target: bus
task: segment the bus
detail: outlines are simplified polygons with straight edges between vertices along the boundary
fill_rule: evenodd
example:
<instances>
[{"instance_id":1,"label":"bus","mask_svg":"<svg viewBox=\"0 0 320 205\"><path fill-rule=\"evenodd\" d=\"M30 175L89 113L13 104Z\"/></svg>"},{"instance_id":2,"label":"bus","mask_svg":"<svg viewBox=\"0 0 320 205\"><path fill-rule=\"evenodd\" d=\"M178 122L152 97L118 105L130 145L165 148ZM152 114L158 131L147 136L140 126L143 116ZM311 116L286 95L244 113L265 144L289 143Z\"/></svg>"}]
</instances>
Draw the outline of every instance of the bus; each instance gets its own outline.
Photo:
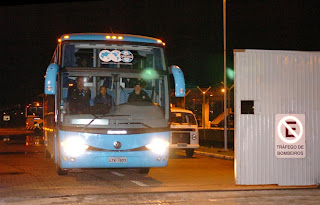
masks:
<instances>
[{"instance_id":1,"label":"bus","mask_svg":"<svg viewBox=\"0 0 320 205\"><path fill-rule=\"evenodd\" d=\"M40 130L38 131L42 130L43 126L43 107L42 102L34 102L26 106L25 110L26 124L26 129L31 130L36 130L34 131Z\"/></svg>"},{"instance_id":2,"label":"bus","mask_svg":"<svg viewBox=\"0 0 320 205\"><path fill-rule=\"evenodd\" d=\"M68 175L68 170L82 168L134 168L141 173L147 174L151 167L164 167L168 164L170 132L170 125L169 78L172 74L175 90L175 97L185 97L185 82L182 70L176 65L167 67L164 49L166 44L159 39L137 35L100 33L75 33L62 35L59 39L51 62L46 71L44 87L44 134L46 150L46 156L54 159L58 175ZM95 97L99 94L101 86L107 87L107 94L112 98L113 106L107 110L95 103ZM145 99L128 102L128 98L135 90L136 82L143 82L142 89L146 94ZM76 96L87 105L75 112L73 104L75 97L72 93L78 89ZM82 84L81 93L78 84Z\"/></svg>"}]
</instances>

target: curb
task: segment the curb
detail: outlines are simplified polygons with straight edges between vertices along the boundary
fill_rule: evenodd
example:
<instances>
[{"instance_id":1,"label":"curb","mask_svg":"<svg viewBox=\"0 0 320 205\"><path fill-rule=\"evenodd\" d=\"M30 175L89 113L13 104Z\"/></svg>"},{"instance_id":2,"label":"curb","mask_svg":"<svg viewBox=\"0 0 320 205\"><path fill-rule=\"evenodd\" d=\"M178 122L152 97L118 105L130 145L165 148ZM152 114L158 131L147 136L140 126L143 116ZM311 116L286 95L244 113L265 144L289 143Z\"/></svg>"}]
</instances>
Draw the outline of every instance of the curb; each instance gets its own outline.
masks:
<instances>
[{"instance_id":1,"label":"curb","mask_svg":"<svg viewBox=\"0 0 320 205\"><path fill-rule=\"evenodd\" d=\"M206 156L211 157L222 159L229 160L234 160L234 157L232 156L228 156L217 154L205 152L198 151L194 151L194 154Z\"/></svg>"}]
</instances>

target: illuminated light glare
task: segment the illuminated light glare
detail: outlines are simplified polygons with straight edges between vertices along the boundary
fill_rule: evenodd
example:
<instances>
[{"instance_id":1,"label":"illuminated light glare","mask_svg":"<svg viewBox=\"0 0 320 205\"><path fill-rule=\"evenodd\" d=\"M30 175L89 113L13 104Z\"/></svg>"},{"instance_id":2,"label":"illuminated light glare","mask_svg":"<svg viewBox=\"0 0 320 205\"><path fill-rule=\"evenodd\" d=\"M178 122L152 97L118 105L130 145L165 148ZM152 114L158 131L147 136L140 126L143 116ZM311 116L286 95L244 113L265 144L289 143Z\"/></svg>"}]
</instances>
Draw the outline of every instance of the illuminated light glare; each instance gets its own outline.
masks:
<instances>
[{"instance_id":1,"label":"illuminated light glare","mask_svg":"<svg viewBox=\"0 0 320 205\"><path fill-rule=\"evenodd\" d=\"M158 43L162 43L162 40L158 39L157 42Z\"/></svg>"},{"instance_id":2,"label":"illuminated light glare","mask_svg":"<svg viewBox=\"0 0 320 205\"><path fill-rule=\"evenodd\" d=\"M278 131L278 135L282 141L287 143L292 144L297 142L302 138L303 132L303 126L299 119L293 116L285 116L287 117L283 117L278 124L277 131ZM281 128L283 124L290 132L292 134L296 137L295 138L294 140L289 140L284 137L281 131ZM288 120L292 120L296 121L299 127L300 131L300 133L298 134L285 122Z\"/></svg>"},{"instance_id":3,"label":"illuminated light glare","mask_svg":"<svg viewBox=\"0 0 320 205\"><path fill-rule=\"evenodd\" d=\"M222 91L224 94L225 90L226 89L221 89L221 93Z\"/></svg>"},{"instance_id":4,"label":"illuminated light glare","mask_svg":"<svg viewBox=\"0 0 320 205\"><path fill-rule=\"evenodd\" d=\"M234 80L234 76L235 74L233 69L229 68L227 68L226 73L227 77L231 80Z\"/></svg>"},{"instance_id":5,"label":"illuminated light glare","mask_svg":"<svg viewBox=\"0 0 320 205\"><path fill-rule=\"evenodd\" d=\"M106 36L106 39L111 39L111 37L110 36Z\"/></svg>"},{"instance_id":6,"label":"illuminated light glare","mask_svg":"<svg viewBox=\"0 0 320 205\"><path fill-rule=\"evenodd\" d=\"M127 131L125 130L109 130L108 129L107 134L127 134Z\"/></svg>"},{"instance_id":7,"label":"illuminated light glare","mask_svg":"<svg viewBox=\"0 0 320 205\"><path fill-rule=\"evenodd\" d=\"M62 41L59 37L58 42L60 43Z\"/></svg>"},{"instance_id":8,"label":"illuminated light glare","mask_svg":"<svg viewBox=\"0 0 320 205\"><path fill-rule=\"evenodd\" d=\"M159 76L156 70L151 68L147 68L143 70L141 74L141 78L145 80L147 80L158 79L159 77Z\"/></svg>"},{"instance_id":9,"label":"illuminated light glare","mask_svg":"<svg viewBox=\"0 0 320 205\"><path fill-rule=\"evenodd\" d=\"M112 39L116 39L117 37L116 36L112 36Z\"/></svg>"},{"instance_id":10,"label":"illuminated light glare","mask_svg":"<svg viewBox=\"0 0 320 205\"><path fill-rule=\"evenodd\" d=\"M85 144L85 142L80 138L69 138L65 141L63 141L60 143L63 148L64 151L67 155L72 156L78 156L84 153L84 152L89 146Z\"/></svg>"},{"instance_id":11,"label":"illuminated light glare","mask_svg":"<svg viewBox=\"0 0 320 205\"><path fill-rule=\"evenodd\" d=\"M163 46L167 45L164 43L163 43L162 42Z\"/></svg>"},{"instance_id":12,"label":"illuminated light glare","mask_svg":"<svg viewBox=\"0 0 320 205\"><path fill-rule=\"evenodd\" d=\"M124 38L121 36L119 36L118 39L121 40Z\"/></svg>"},{"instance_id":13,"label":"illuminated light glare","mask_svg":"<svg viewBox=\"0 0 320 205\"><path fill-rule=\"evenodd\" d=\"M67 35L63 37L65 38L63 39L69 39L69 36Z\"/></svg>"},{"instance_id":14,"label":"illuminated light glare","mask_svg":"<svg viewBox=\"0 0 320 205\"><path fill-rule=\"evenodd\" d=\"M68 86L71 87L73 86L73 83L69 83Z\"/></svg>"},{"instance_id":15,"label":"illuminated light glare","mask_svg":"<svg viewBox=\"0 0 320 205\"><path fill-rule=\"evenodd\" d=\"M149 144L145 146L154 153L157 154L161 155L165 153L167 150L168 152L169 142L161 139L155 139Z\"/></svg>"}]
</instances>

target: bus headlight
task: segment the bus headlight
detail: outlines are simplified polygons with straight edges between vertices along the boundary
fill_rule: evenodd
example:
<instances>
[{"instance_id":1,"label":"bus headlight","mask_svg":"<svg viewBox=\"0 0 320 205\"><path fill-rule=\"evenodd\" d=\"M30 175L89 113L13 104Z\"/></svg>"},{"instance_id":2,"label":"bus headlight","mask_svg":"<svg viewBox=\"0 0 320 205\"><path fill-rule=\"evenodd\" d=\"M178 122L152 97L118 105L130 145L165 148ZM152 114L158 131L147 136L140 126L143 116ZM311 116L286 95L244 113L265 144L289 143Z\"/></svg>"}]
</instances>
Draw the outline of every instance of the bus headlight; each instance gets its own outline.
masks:
<instances>
[{"instance_id":1,"label":"bus headlight","mask_svg":"<svg viewBox=\"0 0 320 205\"><path fill-rule=\"evenodd\" d=\"M165 153L165 152L168 148L169 146L169 142L164 140L159 139L155 139L149 144L145 146L154 153L157 154L161 155Z\"/></svg>"},{"instance_id":2,"label":"bus headlight","mask_svg":"<svg viewBox=\"0 0 320 205\"><path fill-rule=\"evenodd\" d=\"M82 139L76 138L70 138L66 140L61 142L61 145L65 153L70 156L78 156L82 154L89 146L85 144L85 143Z\"/></svg>"}]
</instances>

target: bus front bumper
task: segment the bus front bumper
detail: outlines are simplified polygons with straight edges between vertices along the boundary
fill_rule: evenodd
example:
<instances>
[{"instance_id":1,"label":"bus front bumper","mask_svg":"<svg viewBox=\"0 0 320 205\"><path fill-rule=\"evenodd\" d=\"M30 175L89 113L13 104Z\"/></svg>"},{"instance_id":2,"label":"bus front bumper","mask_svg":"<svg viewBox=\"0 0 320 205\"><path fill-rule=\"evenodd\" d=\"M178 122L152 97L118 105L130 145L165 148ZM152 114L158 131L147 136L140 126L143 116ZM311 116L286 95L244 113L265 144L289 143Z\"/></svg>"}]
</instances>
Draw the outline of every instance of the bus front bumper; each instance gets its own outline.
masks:
<instances>
[{"instance_id":1,"label":"bus front bumper","mask_svg":"<svg viewBox=\"0 0 320 205\"><path fill-rule=\"evenodd\" d=\"M133 152L100 152L88 151L79 156L74 156L60 155L60 167L64 169L75 168L132 168L155 167L163 167L167 166L168 158L168 151L162 155L157 155L149 151L140 151L132 153Z\"/></svg>"}]
</instances>

